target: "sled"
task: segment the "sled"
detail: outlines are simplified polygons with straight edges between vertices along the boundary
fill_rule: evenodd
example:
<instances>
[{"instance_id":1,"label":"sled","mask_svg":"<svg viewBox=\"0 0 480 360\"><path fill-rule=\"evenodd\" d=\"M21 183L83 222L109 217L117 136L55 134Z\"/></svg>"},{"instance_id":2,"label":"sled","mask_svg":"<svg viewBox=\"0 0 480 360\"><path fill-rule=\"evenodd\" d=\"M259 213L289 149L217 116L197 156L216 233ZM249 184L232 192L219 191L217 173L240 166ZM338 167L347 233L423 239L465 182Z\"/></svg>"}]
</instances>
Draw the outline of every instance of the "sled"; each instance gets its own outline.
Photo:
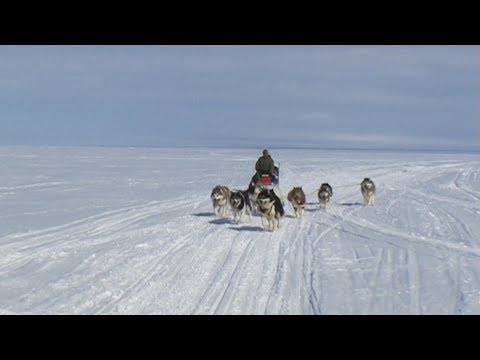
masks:
<instances>
[{"instance_id":1,"label":"sled","mask_svg":"<svg viewBox=\"0 0 480 360\"><path fill-rule=\"evenodd\" d=\"M264 189L273 189L274 187L279 185L279 166L275 166L275 170L274 174L271 175L273 176L267 175L261 175L256 185L261 188Z\"/></svg>"}]
</instances>

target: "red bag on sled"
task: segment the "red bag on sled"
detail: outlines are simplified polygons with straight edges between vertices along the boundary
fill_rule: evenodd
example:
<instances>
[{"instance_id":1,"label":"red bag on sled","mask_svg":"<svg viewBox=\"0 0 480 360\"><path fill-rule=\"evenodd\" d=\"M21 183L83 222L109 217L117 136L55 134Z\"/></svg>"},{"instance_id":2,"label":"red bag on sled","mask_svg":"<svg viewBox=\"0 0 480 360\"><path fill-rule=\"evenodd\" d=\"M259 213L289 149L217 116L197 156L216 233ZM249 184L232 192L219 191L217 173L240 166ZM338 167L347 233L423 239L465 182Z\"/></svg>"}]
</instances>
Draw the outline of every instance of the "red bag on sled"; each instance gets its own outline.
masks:
<instances>
[{"instance_id":1,"label":"red bag on sled","mask_svg":"<svg viewBox=\"0 0 480 360\"><path fill-rule=\"evenodd\" d=\"M260 178L260 183L264 185L270 185L271 183L271 177L268 175L262 175Z\"/></svg>"}]
</instances>

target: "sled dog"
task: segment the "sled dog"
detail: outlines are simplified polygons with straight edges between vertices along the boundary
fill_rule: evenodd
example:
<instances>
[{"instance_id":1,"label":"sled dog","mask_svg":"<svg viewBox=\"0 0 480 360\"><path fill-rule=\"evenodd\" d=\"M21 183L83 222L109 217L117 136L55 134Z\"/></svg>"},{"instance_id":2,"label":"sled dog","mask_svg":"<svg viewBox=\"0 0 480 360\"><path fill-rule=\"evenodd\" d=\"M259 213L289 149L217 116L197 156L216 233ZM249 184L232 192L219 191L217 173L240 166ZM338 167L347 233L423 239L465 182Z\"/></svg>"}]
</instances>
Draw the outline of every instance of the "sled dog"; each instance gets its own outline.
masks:
<instances>
[{"instance_id":1,"label":"sled dog","mask_svg":"<svg viewBox=\"0 0 480 360\"><path fill-rule=\"evenodd\" d=\"M284 209L281 201L274 191L270 189L267 190L265 189L258 194L257 201L261 215L261 221L262 225L266 230L273 231L277 228L280 228L280 219L284 214Z\"/></svg>"},{"instance_id":2,"label":"sled dog","mask_svg":"<svg viewBox=\"0 0 480 360\"><path fill-rule=\"evenodd\" d=\"M231 191L230 204L234 217L234 221L233 219L234 224L238 224L241 220L244 215L248 215L250 222L251 220L251 211L252 209L250 205L248 191Z\"/></svg>"},{"instance_id":3,"label":"sled dog","mask_svg":"<svg viewBox=\"0 0 480 360\"><path fill-rule=\"evenodd\" d=\"M258 206L257 199L258 195L261 191L262 189L253 182L250 182L248 189L246 191L248 194L248 202L250 203L250 207L253 213L257 214L260 213Z\"/></svg>"},{"instance_id":4,"label":"sled dog","mask_svg":"<svg viewBox=\"0 0 480 360\"><path fill-rule=\"evenodd\" d=\"M318 190L318 195L319 203L321 208L326 208L326 205L330 200L333 195L333 191L331 186L327 183L322 183L319 189Z\"/></svg>"},{"instance_id":5,"label":"sled dog","mask_svg":"<svg viewBox=\"0 0 480 360\"><path fill-rule=\"evenodd\" d=\"M220 185L216 185L213 189L211 193L211 198L215 216L226 216L227 214L230 203L230 199L231 193L230 189L226 186Z\"/></svg>"},{"instance_id":6,"label":"sled dog","mask_svg":"<svg viewBox=\"0 0 480 360\"><path fill-rule=\"evenodd\" d=\"M361 189L361 193L363 197L364 202L364 206L370 205L373 206L375 205L375 192L376 190L374 182L369 178L365 177L363 180L360 184Z\"/></svg>"},{"instance_id":7,"label":"sled dog","mask_svg":"<svg viewBox=\"0 0 480 360\"><path fill-rule=\"evenodd\" d=\"M287 200L291 203L294 210L295 216L298 218L302 217L304 211L306 200L305 194L302 188L303 187L295 187L291 190L290 190L287 196Z\"/></svg>"}]
</instances>

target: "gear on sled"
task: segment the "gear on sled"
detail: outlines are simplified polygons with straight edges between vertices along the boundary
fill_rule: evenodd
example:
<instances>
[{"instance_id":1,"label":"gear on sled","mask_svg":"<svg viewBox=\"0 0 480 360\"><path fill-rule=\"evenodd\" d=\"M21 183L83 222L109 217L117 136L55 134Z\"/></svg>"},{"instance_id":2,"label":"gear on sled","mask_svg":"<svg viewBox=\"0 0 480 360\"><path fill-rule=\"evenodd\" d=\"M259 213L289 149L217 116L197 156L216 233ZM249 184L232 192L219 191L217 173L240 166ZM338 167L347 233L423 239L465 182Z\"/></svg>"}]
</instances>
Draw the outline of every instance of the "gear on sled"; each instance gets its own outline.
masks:
<instances>
[{"instance_id":1,"label":"gear on sled","mask_svg":"<svg viewBox=\"0 0 480 360\"><path fill-rule=\"evenodd\" d=\"M257 172L252 178L252 183L257 186L263 189L273 189L274 186L278 186L279 182L279 165L275 165L274 167L274 171L271 173L265 173Z\"/></svg>"}]
</instances>

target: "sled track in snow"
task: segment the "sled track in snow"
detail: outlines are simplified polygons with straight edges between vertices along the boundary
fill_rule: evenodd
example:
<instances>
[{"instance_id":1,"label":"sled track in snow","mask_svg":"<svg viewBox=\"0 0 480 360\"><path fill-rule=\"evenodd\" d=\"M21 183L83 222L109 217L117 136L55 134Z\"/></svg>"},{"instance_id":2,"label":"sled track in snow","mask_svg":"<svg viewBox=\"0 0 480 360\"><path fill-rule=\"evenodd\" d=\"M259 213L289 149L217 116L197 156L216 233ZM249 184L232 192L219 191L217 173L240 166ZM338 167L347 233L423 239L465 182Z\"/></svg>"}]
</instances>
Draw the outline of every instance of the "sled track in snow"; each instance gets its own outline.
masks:
<instances>
[{"instance_id":1,"label":"sled track in snow","mask_svg":"<svg viewBox=\"0 0 480 360\"><path fill-rule=\"evenodd\" d=\"M56 226L41 230L21 234L10 235L0 238L0 253L5 252L9 248L15 246L17 257L23 257L35 253L35 256L51 255L52 249L56 251L77 251L83 248L97 245L117 239L116 234L121 234L122 237L128 237L128 234L137 231L131 229L134 224L141 224L144 220L161 212L172 211L176 211L180 208L185 206L189 202L183 202L166 205L163 203L153 202L144 205L130 206L124 208L106 212L69 223L60 226ZM23 245L18 246L19 242Z\"/></svg>"},{"instance_id":2,"label":"sled track in snow","mask_svg":"<svg viewBox=\"0 0 480 360\"><path fill-rule=\"evenodd\" d=\"M133 181L135 196L124 198L128 205L97 213L95 198L90 199L76 220L38 230L8 235L0 237L0 279L4 296L0 300L0 310L15 313L136 314L397 314L450 313L459 314L480 313L478 298L480 286L480 244L478 220L480 204L478 161L428 160L415 161L408 155L400 165L380 157L379 162L327 159L313 156L309 159L284 161L281 184L304 185L307 196L307 209L301 219L294 218L290 203L285 204L286 213L280 229L270 232L262 229L259 215L234 226L231 216L216 219L213 215L209 196L209 182L217 177L234 181L237 177L230 169L203 180L204 169L189 174L198 177L185 192L184 184L177 184L169 174L165 179L175 199L141 202L139 198L154 199L149 191L154 188L159 199L161 191L153 185L158 179ZM64 182L33 182L29 185L15 184L0 189L0 195L28 190L36 193L55 192ZM369 175L377 185L377 203L375 207L363 207L358 181L362 175ZM325 210L319 208L315 189L321 179L332 183L335 195ZM229 159L220 154L213 162L216 169L223 169L222 158ZM18 219L28 211L19 196ZM244 173L243 159L236 161L235 171ZM128 174L115 191L123 191ZM91 208L90 217L82 215ZM12 215L5 211L2 218Z\"/></svg>"}]
</instances>

